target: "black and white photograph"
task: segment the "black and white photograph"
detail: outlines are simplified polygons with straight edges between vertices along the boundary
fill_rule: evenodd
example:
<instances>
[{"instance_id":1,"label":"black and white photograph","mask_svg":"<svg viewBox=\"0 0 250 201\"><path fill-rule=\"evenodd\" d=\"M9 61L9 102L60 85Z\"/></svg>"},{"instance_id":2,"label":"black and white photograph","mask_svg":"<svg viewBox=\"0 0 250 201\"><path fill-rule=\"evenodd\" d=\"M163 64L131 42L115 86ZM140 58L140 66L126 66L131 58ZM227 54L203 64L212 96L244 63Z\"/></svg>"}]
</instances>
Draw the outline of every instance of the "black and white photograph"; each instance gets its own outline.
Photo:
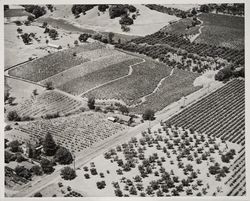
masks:
<instances>
[{"instance_id":1,"label":"black and white photograph","mask_svg":"<svg viewBox=\"0 0 250 201\"><path fill-rule=\"evenodd\" d=\"M32 4L4 1L1 8L3 15L3 83L4 97L3 122L3 148L1 153L4 157L3 178L4 198L53 197L173 197L222 196L246 198L248 194L246 185L247 181L245 121L245 10L245 3L233 2L202 2L186 3L182 0L175 3L133 3L129 1L125 3L90 4L91 1L64 3L43 4L36 1Z\"/></svg>"}]
</instances>

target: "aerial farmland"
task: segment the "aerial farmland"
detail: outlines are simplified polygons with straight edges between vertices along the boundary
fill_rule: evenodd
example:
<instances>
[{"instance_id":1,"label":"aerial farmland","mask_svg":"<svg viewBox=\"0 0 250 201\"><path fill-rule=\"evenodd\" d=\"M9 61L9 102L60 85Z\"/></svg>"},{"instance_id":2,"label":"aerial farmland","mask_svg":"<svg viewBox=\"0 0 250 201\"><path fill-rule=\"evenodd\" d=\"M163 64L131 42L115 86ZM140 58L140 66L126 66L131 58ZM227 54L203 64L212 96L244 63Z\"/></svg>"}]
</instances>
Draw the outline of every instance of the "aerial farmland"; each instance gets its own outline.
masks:
<instances>
[{"instance_id":1,"label":"aerial farmland","mask_svg":"<svg viewBox=\"0 0 250 201\"><path fill-rule=\"evenodd\" d=\"M44 5L4 5L4 144L5 197L158 197L181 196L247 196L246 179L245 95L244 4L228 4L161 4L132 5L128 4Z\"/></svg>"}]
</instances>

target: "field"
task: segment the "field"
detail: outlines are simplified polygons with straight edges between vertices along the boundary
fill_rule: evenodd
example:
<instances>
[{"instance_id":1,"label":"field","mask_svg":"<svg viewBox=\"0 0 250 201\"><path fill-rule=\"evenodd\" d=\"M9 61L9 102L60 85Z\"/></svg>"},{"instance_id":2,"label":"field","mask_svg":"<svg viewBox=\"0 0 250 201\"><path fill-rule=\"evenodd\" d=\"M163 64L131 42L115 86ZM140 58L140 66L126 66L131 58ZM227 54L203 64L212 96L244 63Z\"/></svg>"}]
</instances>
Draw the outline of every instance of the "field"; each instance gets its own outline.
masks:
<instances>
[{"instance_id":1,"label":"field","mask_svg":"<svg viewBox=\"0 0 250 201\"><path fill-rule=\"evenodd\" d=\"M194 80L198 77L198 74L191 73L186 71L176 69L171 77L167 77L167 78L163 80L159 88L155 92L155 93L149 95L144 98L144 102L130 109L134 112L137 113L142 113L144 112L146 108L150 108L154 110L155 111L159 111L161 110L172 103L177 101L179 100L184 96L188 95L201 88L201 86L199 86L195 87L193 84Z\"/></svg>"},{"instance_id":2,"label":"field","mask_svg":"<svg viewBox=\"0 0 250 201\"><path fill-rule=\"evenodd\" d=\"M106 67L99 70L97 70L93 73L89 73L84 75L80 77L78 77L58 86L58 88L66 92L73 94L80 94L85 92L95 87L97 87L103 84L113 80L118 79L129 74L130 70L129 65L135 64L136 62L141 60L139 58L129 59L118 63L117 60L117 56L115 62L115 64L112 64ZM99 63L103 66L103 62ZM93 67L92 65L89 66Z\"/></svg>"},{"instance_id":3,"label":"field","mask_svg":"<svg viewBox=\"0 0 250 201\"><path fill-rule=\"evenodd\" d=\"M233 191L239 195L244 195L245 187L241 186L242 190L236 188L240 180L245 178L245 174L243 171L239 178L234 175L238 175L236 166L242 159L241 146L228 142L223 141L218 138L212 137L205 134L198 133L172 126L163 123L149 130L137 135L130 140L114 147L104 154L97 157L77 171L77 178L72 181L63 181L65 185L69 185L74 188L85 192L87 196L199 196L226 195L234 189ZM235 156L228 162L223 162L221 158L227 153L231 153ZM98 187L97 182L103 181L105 185Z\"/></svg>"},{"instance_id":4,"label":"field","mask_svg":"<svg viewBox=\"0 0 250 201\"><path fill-rule=\"evenodd\" d=\"M34 121L22 124L16 129L29 134L31 140L37 140L44 137L48 132L52 135L56 142L57 143L72 151L76 152L80 152L96 143L100 142L105 139L120 132L125 131L127 126L116 123L110 122L107 118L108 116L102 113L90 112L87 112L67 117L62 117L54 119L48 120L42 120Z\"/></svg>"},{"instance_id":5,"label":"field","mask_svg":"<svg viewBox=\"0 0 250 201\"><path fill-rule=\"evenodd\" d=\"M194 42L210 44L220 46L228 47L234 49L244 49L244 18L242 17L224 15L210 14L212 13L207 14L203 13L197 17L204 22L203 25L202 32L199 36Z\"/></svg>"},{"instance_id":6,"label":"field","mask_svg":"<svg viewBox=\"0 0 250 201\"><path fill-rule=\"evenodd\" d=\"M98 57L95 50L91 56L96 58L91 60L91 57L86 54L83 55L86 61L87 62L81 63L83 64L73 66L70 68L62 72L56 74L46 79L41 81L40 83L44 84L49 81L51 81L52 82L54 86L65 89L68 92L70 92L67 88L59 86L64 85L71 82L74 82L74 79L81 78L81 77L99 70L104 69L110 66L111 65L119 64L119 63L133 58L132 56L128 55L125 54L115 50L104 49Z\"/></svg>"},{"instance_id":7,"label":"field","mask_svg":"<svg viewBox=\"0 0 250 201\"><path fill-rule=\"evenodd\" d=\"M245 94L244 81L235 79L205 98L192 105L167 121L171 124L185 128L192 128L199 132L205 133L210 136L214 136L231 142L243 145L245 144L245 103Z\"/></svg>"},{"instance_id":8,"label":"field","mask_svg":"<svg viewBox=\"0 0 250 201\"><path fill-rule=\"evenodd\" d=\"M160 30L169 33L178 35L183 34L185 34L190 35L200 33L198 32L199 26L196 26L192 27L192 18L183 18L185 19L181 19L176 22L171 24L172 25L168 25ZM187 26L190 26L189 30L188 28L187 30Z\"/></svg>"},{"instance_id":9,"label":"field","mask_svg":"<svg viewBox=\"0 0 250 201\"><path fill-rule=\"evenodd\" d=\"M102 45L98 43L89 43L91 44L80 45L80 46L65 50L60 51L53 54L50 54L44 57L39 58L33 61L19 66L10 70L9 71L9 75L29 80L37 82L43 80L47 78L70 68L74 66L79 65L89 60L81 56L74 56L73 54L74 52L79 53L86 51L89 51L104 47Z\"/></svg>"},{"instance_id":10,"label":"field","mask_svg":"<svg viewBox=\"0 0 250 201\"><path fill-rule=\"evenodd\" d=\"M54 26L63 27L67 29L73 31L78 29L73 27L83 27L83 31L89 32L89 30L93 30L96 32L112 32L124 35L137 36L142 36L153 33L169 23L167 22L178 19L177 17L165 14L155 11L151 10L145 6L137 4L138 5L133 5L139 10L140 14L134 21L133 25L130 26L131 31L127 32L123 32L119 23L120 18L110 19L109 13L108 11L104 12L99 12L96 6L92 10L87 11L85 15L81 15L79 18L75 18L71 11L72 5L57 5L54 7L58 8L52 13L49 12L40 19L41 21L44 18L51 18L54 22Z\"/></svg>"},{"instance_id":11,"label":"field","mask_svg":"<svg viewBox=\"0 0 250 201\"><path fill-rule=\"evenodd\" d=\"M163 64L148 60L137 65L133 66L133 71L131 75L127 77L100 87L91 91L84 96L86 97L93 96L99 99L121 99L129 105L133 104L140 98L152 92L157 86L161 79L169 75L171 71L171 68Z\"/></svg>"},{"instance_id":12,"label":"field","mask_svg":"<svg viewBox=\"0 0 250 201\"><path fill-rule=\"evenodd\" d=\"M221 58L230 62L243 65L244 63L244 51L243 49L239 50L233 49L227 47L223 47L215 46L214 44L198 43L192 43L188 40L183 38L183 36L171 34L160 31L153 34L140 38L131 40L132 44L128 43L127 42L127 46L131 45L132 47L130 48L123 45L124 46L117 46L126 50L135 51L136 47L134 47L133 43L138 44L136 45L145 43L149 45L157 46L162 45L162 46L166 45L171 47L174 49L179 50L181 49L186 51L189 53L198 54L196 55L217 58ZM160 58L161 54L157 52L153 52L154 57L156 58ZM139 53L144 53L143 51Z\"/></svg>"},{"instance_id":13,"label":"field","mask_svg":"<svg viewBox=\"0 0 250 201\"><path fill-rule=\"evenodd\" d=\"M77 110L84 105L83 104L82 102L66 95L60 92L55 91L51 90L53 91L45 91L35 96L30 94L31 98L25 99L14 106L8 105L5 106L7 112L15 110L18 114L19 116L24 117L26 116L35 118L44 116L48 114L54 114L59 113L60 115L64 115Z\"/></svg>"}]
</instances>

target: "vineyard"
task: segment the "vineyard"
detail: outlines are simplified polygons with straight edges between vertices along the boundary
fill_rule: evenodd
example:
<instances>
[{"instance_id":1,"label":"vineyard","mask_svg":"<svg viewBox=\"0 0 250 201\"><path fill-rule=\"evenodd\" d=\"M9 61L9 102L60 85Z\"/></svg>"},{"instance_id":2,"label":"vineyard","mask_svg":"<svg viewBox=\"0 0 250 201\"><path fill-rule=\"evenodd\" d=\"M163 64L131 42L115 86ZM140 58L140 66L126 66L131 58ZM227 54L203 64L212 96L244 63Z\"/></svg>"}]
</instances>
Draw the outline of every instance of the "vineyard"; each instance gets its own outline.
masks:
<instances>
[{"instance_id":1,"label":"vineyard","mask_svg":"<svg viewBox=\"0 0 250 201\"><path fill-rule=\"evenodd\" d=\"M102 48L104 48L104 46L98 43L91 43L89 44L81 45L76 47L65 50L60 51L37 59L19 66L10 70L9 71L9 75L29 80L36 82L40 81L70 68L74 66L79 65L89 60L81 56L81 54L78 57L78 53L82 53L82 52L86 51L90 51Z\"/></svg>"},{"instance_id":2,"label":"vineyard","mask_svg":"<svg viewBox=\"0 0 250 201\"><path fill-rule=\"evenodd\" d=\"M240 150L240 145L232 145L218 138L213 137L200 133L182 129L162 122L162 123L137 135L129 140L114 147L104 154L97 157L77 171L78 176L73 182L69 181L63 181L68 185L86 192L87 196L141 196L157 196L161 197L168 196L200 196L225 195L230 192L233 188L227 181L231 178L237 178L234 174L238 174L235 168L242 162ZM229 162L223 161L222 156L230 153L231 157ZM238 184L239 180L230 181ZM243 185L241 192L244 192L245 188Z\"/></svg>"},{"instance_id":3,"label":"vineyard","mask_svg":"<svg viewBox=\"0 0 250 201\"><path fill-rule=\"evenodd\" d=\"M35 141L44 137L49 132L53 137L58 144L63 146L68 149L75 152L79 152L91 146L96 143L101 141L126 129L127 127L118 123L114 123L107 120L107 116L102 113L93 113L90 112L86 113L80 113L82 114L67 117L63 117L49 120L42 120L29 122L25 124L20 125L17 129L21 131L30 135L30 140Z\"/></svg>"},{"instance_id":4,"label":"vineyard","mask_svg":"<svg viewBox=\"0 0 250 201\"><path fill-rule=\"evenodd\" d=\"M133 66L133 71L131 75L127 77L108 84L98 88L84 95L86 97L93 96L98 99L119 99L123 100L126 104L131 105L135 103L140 98L152 92L163 77L170 76L171 68L163 64L149 60L146 61L146 62Z\"/></svg>"},{"instance_id":5,"label":"vineyard","mask_svg":"<svg viewBox=\"0 0 250 201\"><path fill-rule=\"evenodd\" d=\"M185 128L191 128L199 132L205 133L210 136L214 136L235 143L243 145L245 144L245 93L244 80L235 79L230 82L221 88L187 108L182 111L168 120L169 123Z\"/></svg>"},{"instance_id":6,"label":"vineyard","mask_svg":"<svg viewBox=\"0 0 250 201\"><path fill-rule=\"evenodd\" d=\"M136 58L132 59L129 59L118 63L112 64L106 67L99 70L97 70L93 73L89 73L71 80L57 87L60 89L66 92L73 94L80 94L100 85L126 75L129 73L129 65L131 65L140 61L142 59Z\"/></svg>"},{"instance_id":7,"label":"vineyard","mask_svg":"<svg viewBox=\"0 0 250 201\"><path fill-rule=\"evenodd\" d=\"M54 91L46 91L41 94L34 96L32 97L34 98L27 99L15 106L6 106L6 110L9 111L13 111L15 110L18 114L19 116L24 117L26 116L31 117L39 117L44 116L50 114L61 113L65 115L66 114L78 109L82 106L81 102L61 93L53 90Z\"/></svg>"},{"instance_id":8,"label":"vineyard","mask_svg":"<svg viewBox=\"0 0 250 201\"><path fill-rule=\"evenodd\" d=\"M151 108L155 111L159 111L161 110L172 103L177 101L184 96L186 96L201 88L202 87L194 87L193 84L194 80L199 76L196 74L181 70L176 69L171 77L169 77L163 80L160 87L159 88L156 92L146 97L144 102L131 109L134 112L140 114L147 108Z\"/></svg>"},{"instance_id":9,"label":"vineyard","mask_svg":"<svg viewBox=\"0 0 250 201\"><path fill-rule=\"evenodd\" d=\"M238 152L239 156L229 168L230 171L234 173L225 183L225 185L228 185L233 188L232 189L227 195L228 196L239 196L246 195L246 172L245 151L245 147L244 147Z\"/></svg>"},{"instance_id":10,"label":"vineyard","mask_svg":"<svg viewBox=\"0 0 250 201\"><path fill-rule=\"evenodd\" d=\"M210 13L204 13L198 16L198 18L204 22L201 35L195 40L195 42L202 43L210 44L220 46L228 47L234 49L240 49L238 50L244 49L244 18L242 17L232 16L222 15L218 15Z\"/></svg>"},{"instance_id":11,"label":"vineyard","mask_svg":"<svg viewBox=\"0 0 250 201\"><path fill-rule=\"evenodd\" d=\"M90 73L95 73L95 71L101 70L101 69L109 67L111 65L119 64L119 63L133 58L133 57L117 51L113 50L111 54L107 56L101 57L95 60L86 62L82 64L72 67L71 68L67 70L50 77L40 82L40 83L44 84L49 81L51 81L52 82L54 86L61 88L68 92L69 92L71 88L67 89L67 82L70 86L72 81L74 84L74 79L78 79L78 80L83 76ZM82 89L76 89L76 93L77 91ZM64 85L64 87L60 87L60 86Z\"/></svg>"}]
</instances>

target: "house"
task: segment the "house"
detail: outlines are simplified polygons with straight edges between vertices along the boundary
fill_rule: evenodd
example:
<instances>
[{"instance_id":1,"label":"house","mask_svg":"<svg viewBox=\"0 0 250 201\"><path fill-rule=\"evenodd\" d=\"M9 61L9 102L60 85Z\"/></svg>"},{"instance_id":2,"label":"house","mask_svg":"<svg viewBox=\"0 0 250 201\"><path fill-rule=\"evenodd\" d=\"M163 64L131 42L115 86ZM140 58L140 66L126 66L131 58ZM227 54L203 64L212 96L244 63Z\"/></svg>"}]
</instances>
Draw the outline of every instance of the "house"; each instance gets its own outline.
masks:
<instances>
[{"instance_id":1,"label":"house","mask_svg":"<svg viewBox=\"0 0 250 201\"><path fill-rule=\"evenodd\" d=\"M22 161L24 162L19 163L15 161L12 161L10 162L4 166L13 171L14 171L17 166L22 166L26 169L30 171L31 171L31 169L36 165L27 161Z\"/></svg>"},{"instance_id":2,"label":"house","mask_svg":"<svg viewBox=\"0 0 250 201\"><path fill-rule=\"evenodd\" d=\"M132 117L123 115L116 115L117 120L118 118L117 122L122 123L120 124L125 124L130 125L132 122Z\"/></svg>"}]
</instances>

